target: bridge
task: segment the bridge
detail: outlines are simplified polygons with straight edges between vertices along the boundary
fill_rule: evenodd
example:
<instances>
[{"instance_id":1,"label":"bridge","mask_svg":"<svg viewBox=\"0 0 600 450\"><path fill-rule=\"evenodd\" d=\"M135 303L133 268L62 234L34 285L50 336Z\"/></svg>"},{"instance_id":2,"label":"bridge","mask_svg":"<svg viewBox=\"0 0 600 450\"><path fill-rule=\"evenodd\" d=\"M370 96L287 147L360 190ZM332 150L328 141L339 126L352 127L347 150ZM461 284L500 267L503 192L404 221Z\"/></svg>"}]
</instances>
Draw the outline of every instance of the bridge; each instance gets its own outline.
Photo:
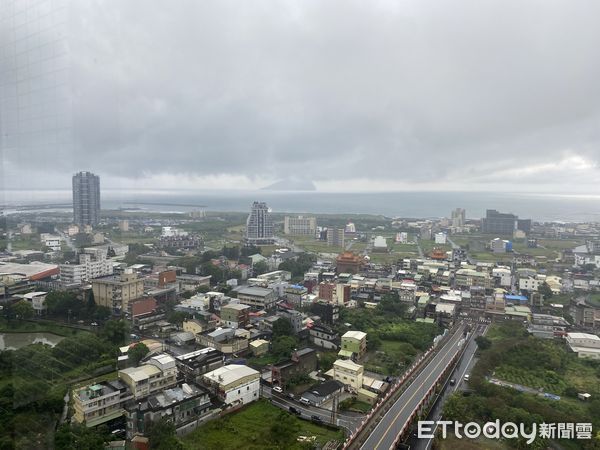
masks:
<instances>
[{"instance_id":1,"label":"bridge","mask_svg":"<svg viewBox=\"0 0 600 450\"><path fill-rule=\"evenodd\" d=\"M438 344L438 348L428 350L390 390L385 398L381 400L361 424L355 432L350 435L344 445L343 449L380 450L393 449L407 437L413 422L434 396L437 388L452 369L454 364L460 356L464 341L463 332L465 328L465 324L460 324Z\"/></svg>"}]
</instances>

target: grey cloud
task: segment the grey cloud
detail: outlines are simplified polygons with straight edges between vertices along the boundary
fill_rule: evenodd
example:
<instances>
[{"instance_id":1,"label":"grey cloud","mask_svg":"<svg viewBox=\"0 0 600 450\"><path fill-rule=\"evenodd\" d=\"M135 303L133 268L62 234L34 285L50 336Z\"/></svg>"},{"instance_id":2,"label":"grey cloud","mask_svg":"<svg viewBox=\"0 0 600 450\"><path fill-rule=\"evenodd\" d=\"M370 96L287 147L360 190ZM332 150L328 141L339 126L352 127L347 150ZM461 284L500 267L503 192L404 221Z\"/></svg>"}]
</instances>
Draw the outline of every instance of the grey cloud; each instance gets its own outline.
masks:
<instances>
[{"instance_id":1,"label":"grey cloud","mask_svg":"<svg viewBox=\"0 0 600 450\"><path fill-rule=\"evenodd\" d=\"M360 177L408 181L441 180L459 185L470 181L485 186L489 174L575 155L599 163L600 61L597 57L599 3L588 1L404 2L312 1L284 2L202 1L151 2L139 0L98 2L92 0L71 2L68 38L71 96L67 105L72 113L72 145L61 152L65 172L85 168L116 177L137 177L165 173L246 175L250 177L284 178L291 173L303 173L316 181ZM27 159L8 149L3 155L14 167L32 167L50 163L53 155L40 146L31 145ZM545 182L532 175L527 183Z\"/></svg>"}]
</instances>

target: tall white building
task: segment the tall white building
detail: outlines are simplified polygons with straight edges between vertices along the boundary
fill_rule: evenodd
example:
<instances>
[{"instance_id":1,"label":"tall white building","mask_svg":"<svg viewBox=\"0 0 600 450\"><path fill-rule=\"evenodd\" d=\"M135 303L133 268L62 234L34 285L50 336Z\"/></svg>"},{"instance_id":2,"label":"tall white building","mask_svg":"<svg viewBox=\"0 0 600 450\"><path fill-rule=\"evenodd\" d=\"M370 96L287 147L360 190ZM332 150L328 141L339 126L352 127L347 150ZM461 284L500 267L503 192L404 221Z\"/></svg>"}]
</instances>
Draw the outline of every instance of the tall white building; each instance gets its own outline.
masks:
<instances>
[{"instance_id":1,"label":"tall white building","mask_svg":"<svg viewBox=\"0 0 600 450\"><path fill-rule=\"evenodd\" d=\"M245 238L245 243L253 245L267 245L274 244L274 227L267 204L264 202L254 202L246 223Z\"/></svg>"},{"instance_id":2,"label":"tall white building","mask_svg":"<svg viewBox=\"0 0 600 450\"><path fill-rule=\"evenodd\" d=\"M463 227L465 225L466 217L466 212L464 208L457 208L452 211L451 215L452 223L452 227L459 228Z\"/></svg>"},{"instance_id":3,"label":"tall white building","mask_svg":"<svg viewBox=\"0 0 600 450\"><path fill-rule=\"evenodd\" d=\"M90 254L84 253L79 255L79 264L60 264L60 281L66 284L81 284L92 279L113 274L113 266L112 261L101 254L96 257Z\"/></svg>"},{"instance_id":4,"label":"tall white building","mask_svg":"<svg viewBox=\"0 0 600 450\"><path fill-rule=\"evenodd\" d=\"M284 233L294 235L315 235L317 226L316 219L315 217L309 217L299 216L295 217L289 216L285 216L284 221Z\"/></svg>"}]
</instances>

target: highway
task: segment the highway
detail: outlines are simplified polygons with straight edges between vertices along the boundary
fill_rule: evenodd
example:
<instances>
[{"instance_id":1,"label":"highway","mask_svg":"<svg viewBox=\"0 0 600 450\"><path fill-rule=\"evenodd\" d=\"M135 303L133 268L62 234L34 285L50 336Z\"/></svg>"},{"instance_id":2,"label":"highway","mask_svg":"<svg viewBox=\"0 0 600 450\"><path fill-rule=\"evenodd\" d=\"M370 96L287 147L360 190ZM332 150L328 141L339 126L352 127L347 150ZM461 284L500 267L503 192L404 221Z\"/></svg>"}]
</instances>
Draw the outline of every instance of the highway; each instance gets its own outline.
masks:
<instances>
[{"instance_id":1,"label":"highway","mask_svg":"<svg viewBox=\"0 0 600 450\"><path fill-rule=\"evenodd\" d=\"M452 359L460 351L459 343L463 338L463 325L450 338L434 355L432 359L417 376L378 423L362 446L363 450L389 449L393 446L394 442L411 415L427 392Z\"/></svg>"},{"instance_id":2,"label":"highway","mask_svg":"<svg viewBox=\"0 0 600 450\"><path fill-rule=\"evenodd\" d=\"M476 361L475 356L477 346L475 339L478 335L483 335L487 332L488 324L472 324L474 331L467 342L467 346L455 369L449 378L457 380L454 386L446 384L445 389L440 393L440 398L433 408L427 420L437 421L442 419L442 413L443 407L448 397L459 389L464 390L468 388L467 384L464 380L465 375L470 373ZM416 437L411 440L410 448L417 450L428 450L431 446L433 442L433 438L429 439L417 439Z\"/></svg>"}]
</instances>

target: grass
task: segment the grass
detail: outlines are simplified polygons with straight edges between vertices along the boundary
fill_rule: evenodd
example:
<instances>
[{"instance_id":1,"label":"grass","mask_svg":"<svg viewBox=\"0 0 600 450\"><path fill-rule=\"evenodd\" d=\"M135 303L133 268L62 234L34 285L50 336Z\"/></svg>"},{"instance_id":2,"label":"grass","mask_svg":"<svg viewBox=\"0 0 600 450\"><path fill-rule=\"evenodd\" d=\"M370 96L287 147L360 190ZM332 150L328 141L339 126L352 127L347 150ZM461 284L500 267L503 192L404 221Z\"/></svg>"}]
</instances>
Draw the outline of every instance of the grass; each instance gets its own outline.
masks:
<instances>
[{"instance_id":1,"label":"grass","mask_svg":"<svg viewBox=\"0 0 600 450\"><path fill-rule=\"evenodd\" d=\"M25 321L11 320L9 324L4 318L0 318L0 332L44 332L51 333L66 337L77 335L83 333L90 333L87 331L70 327L62 326L52 322L41 322Z\"/></svg>"},{"instance_id":2,"label":"grass","mask_svg":"<svg viewBox=\"0 0 600 450\"><path fill-rule=\"evenodd\" d=\"M327 442L333 440L342 441L344 437L342 432L329 429L298 418L272 405L267 400L258 400L236 412L219 419L215 419L200 427L182 439L185 448L190 450L200 448L208 450L276 449L280 448L293 449L302 449L306 447L295 439L300 436L316 436L316 442L322 446ZM275 442L274 437L281 438L285 436L275 436L272 427L283 419L286 418L286 423L291 423L294 428L287 444L283 446Z\"/></svg>"},{"instance_id":3,"label":"grass","mask_svg":"<svg viewBox=\"0 0 600 450\"><path fill-rule=\"evenodd\" d=\"M459 439L453 434L449 433L445 439L441 439L441 435L435 439L439 445L435 448L442 450L453 450L457 449L466 450L503 450L513 448L507 443L500 441L484 438L486 437L480 437L476 439L469 439L465 438Z\"/></svg>"},{"instance_id":4,"label":"grass","mask_svg":"<svg viewBox=\"0 0 600 450\"><path fill-rule=\"evenodd\" d=\"M248 364L254 366L262 367L273 364L277 363L280 358L275 355L266 353L268 354L256 357L252 357L248 359Z\"/></svg>"}]
</instances>

